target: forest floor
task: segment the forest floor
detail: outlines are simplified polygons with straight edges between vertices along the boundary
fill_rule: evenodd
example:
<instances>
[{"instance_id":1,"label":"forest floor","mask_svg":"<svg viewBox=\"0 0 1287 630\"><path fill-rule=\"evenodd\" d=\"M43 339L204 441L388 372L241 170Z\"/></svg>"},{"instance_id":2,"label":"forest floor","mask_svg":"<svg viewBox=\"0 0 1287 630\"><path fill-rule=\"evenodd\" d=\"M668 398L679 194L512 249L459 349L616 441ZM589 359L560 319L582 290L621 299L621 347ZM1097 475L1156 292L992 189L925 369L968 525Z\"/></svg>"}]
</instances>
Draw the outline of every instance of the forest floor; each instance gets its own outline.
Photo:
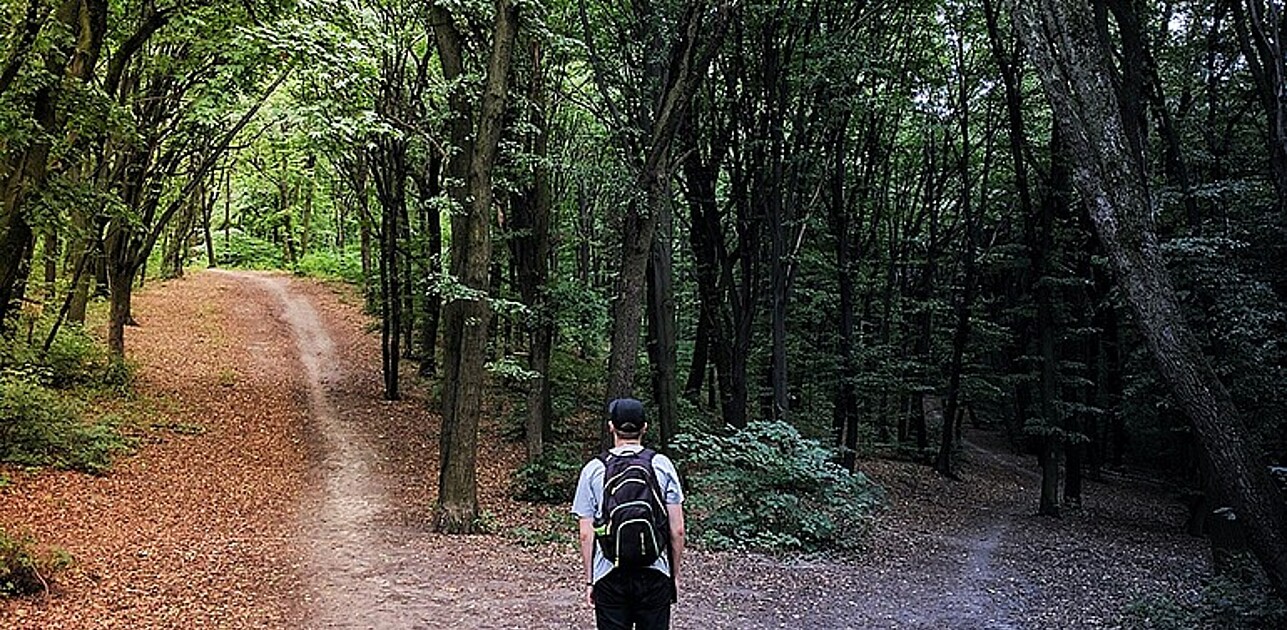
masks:
<instances>
[{"instance_id":1,"label":"forest floor","mask_svg":"<svg viewBox=\"0 0 1287 630\"><path fill-rule=\"evenodd\" d=\"M311 281L276 274L205 272L153 286L137 296L133 311L143 326L129 331L128 346L139 365L138 388L160 419L138 429L140 448L103 478L57 472L5 471L11 482L0 491L0 523L66 549L77 560L49 594L0 602L0 628L591 628L593 614L583 603L572 520L565 507L535 507L510 500L506 480L522 458L521 445L503 441L498 420L483 422L480 458L481 499L494 535L458 538L432 534L427 524L435 485L438 427L423 393L413 388L402 402L381 400L378 341L352 293ZM861 468L886 490L886 503L864 552L851 559L766 556L692 551L673 625L677 629L766 628L1107 628L1117 626L1127 604L1152 594L1194 597L1207 571L1202 542L1184 536L1184 511L1166 486L1123 478L1087 486L1084 506L1058 519L1035 517L1038 478L1032 458L1011 455L993 434L973 432L961 466L964 483L943 480L921 465L865 460Z\"/></svg>"}]
</instances>

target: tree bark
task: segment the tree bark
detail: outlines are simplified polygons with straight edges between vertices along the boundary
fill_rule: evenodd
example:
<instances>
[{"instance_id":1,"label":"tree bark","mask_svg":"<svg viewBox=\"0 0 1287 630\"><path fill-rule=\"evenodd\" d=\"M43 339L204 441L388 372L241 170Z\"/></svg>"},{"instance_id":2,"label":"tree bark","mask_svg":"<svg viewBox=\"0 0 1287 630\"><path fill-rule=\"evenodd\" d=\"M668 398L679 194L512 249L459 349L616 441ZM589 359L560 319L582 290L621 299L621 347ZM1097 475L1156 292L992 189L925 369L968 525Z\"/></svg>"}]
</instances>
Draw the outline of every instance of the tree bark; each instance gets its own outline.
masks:
<instances>
[{"instance_id":1,"label":"tree bark","mask_svg":"<svg viewBox=\"0 0 1287 630\"><path fill-rule=\"evenodd\" d=\"M450 93L452 139L457 149L450 166L455 180L448 192L457 208L452 217L451 273L466 294L449 301L444 308L445 340L443 391L443 419L438 500L435 509L435 527L446 533L472 533L478 529L477 479L476 474L477 441L490 309L488 298L491 252L492 174L503 125L513 50L518 24L518 7L508 0L497 0L484 86L476 106L458 84ZM464 76L464 44L449 11L436 3L432 9L436 42L444 74L449 82L456 82Z\"/></svg>"},{"instance_id":2,"label":"tree bark","mask_svg":"<svg viewBox=\"0 0 1287 630\"><path fill-rule=\"evenodd\" d=\"M678 399L676 329L673 278L673 219L669 196L664 189L649 191L649 205L657 223L651 247L648 268L648 309L649 337L648 352L651 368L650 372L655 410L655 447L663 450L677 431Z\"/></svg>"},{"instance_id":3,"label":"tree bark","mask_svg":"<svg viewBox=\"0 0 1287 630\"><path fill-rule=\"evenodd\" d=\"M50 141L38 139L25 149L11 152L0 170L8 176L0 184L0 334L5 334L7 322L23 292L34 246L34 235L26 214L26 201L42 189L48 176ZM39 89L31 99L31 111L36 124L49 136L57 135L67 116L57 109L64 81L89 81L99 57L107 29L108 3L104 0L62 0L55 12L55 19L63 24L72 35L65 44L53 48L46 55L45 70L58 80ZM36 36L33 12L29 12L27 22L30 41ZM24 55L22 48L28 36L24 35L15 54ZM31 11L37 11L33 3Z\"/></svg>"},{"instance_id":4,"label":"tree bark","mask_svg":"<svg viewBox=\"0 0 1287 630\"><path fill-rule=\"evenodd\" d=\"M415 176L420 199L420 217L422 237L425 248L423 254L428 275L424 304L424 321L419 339L420 348L419 352L420 358L419 374L424 378L437 374L437 341L439 332L441 311L441 294L437 286L437 280L442 272L442 229L440 212L434 200L442 193L442 156L438 151L432 151L423 170Z\"/></svg>"},{"instance_id":5,"label":"tree bark","mask_svg":"<svg viewBox=\"0 0 1287 630\"><path fill-rule=\"evenodd\" d=\"M556 325L547 295L550 272L551 245L550 236L553 203L548 162L551 115L546 83L549 79L543 69L544 55L540 42L534 39L530 46L532 68L528 96L529 109L527 119L530 131L526 138L527 150L535 160L530 182L511 197L511 223L515 235L510 239L511 259L516 268L516 282L522 298L529 311L523 326L529 345L528 369L535 375L527 385L527 416L525 422L525 443L528 462L534 462L541 456L552 425L551 381L549 371Z\"/></svg>"}]
</instances>

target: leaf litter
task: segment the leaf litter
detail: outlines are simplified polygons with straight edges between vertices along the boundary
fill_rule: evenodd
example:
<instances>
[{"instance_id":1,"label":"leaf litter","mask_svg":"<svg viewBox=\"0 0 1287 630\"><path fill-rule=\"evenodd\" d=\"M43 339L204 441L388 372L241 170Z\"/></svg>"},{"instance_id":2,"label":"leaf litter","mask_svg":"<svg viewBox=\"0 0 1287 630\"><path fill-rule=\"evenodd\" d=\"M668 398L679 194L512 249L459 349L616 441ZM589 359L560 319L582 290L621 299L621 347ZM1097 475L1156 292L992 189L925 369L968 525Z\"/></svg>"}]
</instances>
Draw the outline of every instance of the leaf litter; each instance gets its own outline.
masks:
<instances>
[{"instance_id":1,"label":"leaf litter","mask_svg":"<svg viewBox=\"0 0 1287 630\"><path fill-rule=\"evenodd\" d=\"M501 439L509 409L491 399L479 443L480 500L491 535L440 537L430 530L438 454L438 415L405 364L407 395L401 401L382 401L378 341L351 290L283 275L206 272L154 286L136 296L134 311L144 325L129 331L128 345L140 364L138 387L144 396L167 402L139 451L102 478L57 472L6 472L12 483L0 490L0 522L70 551L77 561L49 596L0 601L0 628L590 628L594 615L583 603L573 523L564 506L536 506L511 499L509 479L523 460L522 445ZM967 482L944 481L922 465L880 460L864 461L861 469L886 489L887 506L857 557L768 557L755 554L691 552L674 628L1111 628L1127 604L1148 593L1192 598L1208 574L1202 544L1183 535L1183 509L1162 488L1125 478L1087 486L1085 506L1059 520L1034 516L1038 480L1032 460L1009 453L993 435L975 433L961 467ZM518 533L556 529L561 522L569 535L558 542L526 543Z\"/></svg>"}]
</instances>

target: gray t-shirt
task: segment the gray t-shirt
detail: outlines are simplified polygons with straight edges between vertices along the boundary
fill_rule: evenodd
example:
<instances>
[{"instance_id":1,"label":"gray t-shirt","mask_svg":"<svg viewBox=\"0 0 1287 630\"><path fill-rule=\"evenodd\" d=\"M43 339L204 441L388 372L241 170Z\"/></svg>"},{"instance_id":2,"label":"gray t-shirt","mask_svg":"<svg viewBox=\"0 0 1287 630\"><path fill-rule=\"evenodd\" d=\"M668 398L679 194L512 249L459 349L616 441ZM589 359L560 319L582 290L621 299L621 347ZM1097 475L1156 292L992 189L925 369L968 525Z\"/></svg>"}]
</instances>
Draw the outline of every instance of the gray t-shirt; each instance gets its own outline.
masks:
<instances>
[{"instance_id":1,"label":"gray t-shirt","mask_svg":"<svg viewBox=\"0 0 1287 630\"><path fill-rule=\"evenodd\" d=\"M605 466L600 459L594 458L582 468L571 512L581 518L598 519L603 492ZM654 471L659 487L662 492L662 500L667 505L677 505L683 503L683 493L680 485L679 476L672 461L664 455L656 454L652 461ZM613 564L604 557L597 542L594 546L593 574L592 581L596 582L613 569ZM610 450L612 454L621 455L639 452L644 447L637 445L626 445ZM670 575L669 559L664 554L650 567Z\"/></svg>"}]
</instances>

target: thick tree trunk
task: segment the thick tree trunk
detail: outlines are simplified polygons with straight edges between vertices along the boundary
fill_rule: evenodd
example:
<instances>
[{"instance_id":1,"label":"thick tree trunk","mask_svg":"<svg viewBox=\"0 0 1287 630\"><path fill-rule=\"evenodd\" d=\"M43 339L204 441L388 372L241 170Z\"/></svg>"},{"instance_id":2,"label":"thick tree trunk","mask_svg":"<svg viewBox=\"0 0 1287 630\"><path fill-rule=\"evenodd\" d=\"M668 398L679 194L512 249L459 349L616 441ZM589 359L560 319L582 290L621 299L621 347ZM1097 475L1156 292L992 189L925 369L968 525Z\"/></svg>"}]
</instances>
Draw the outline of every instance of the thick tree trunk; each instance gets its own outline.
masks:
<instances>
[{"instance_id":1,"label":"thick tree trunk","mask_svg":"<svg viewBox=\"0 0 1287 630\"><path fill-rule=\"evenodd\" d=\"M109 274L109 308L108 331L108 346L110 355L117 361L124 360L125 343L124 332L126 326L131 324L131 304L134 274L134 269L126 267L115 271Z\"/></svg>"},{"instance_id":2,"label":"thick tree trunk","mask_svg":"<svg viewBox=\"0 0 1287 630\"><path fill-rule=\"evenodd\" d=\"M1075 182L1090 211L1099 236L1159 372L1185 410L1211 464L1215 487L1230 503L1244 525L1246 540L1280 594L1287 595L1287 499L1272 479L1262 454L1257 451L1241 414L1201 351L1201 346L1181 314L1177 293L1166 270L1153 224L1153 207L1147 186L1133 169L1108 73L1108 54L1097 42L1086 5L1079 0L1044 0L1020 5L1018 18L1055 114L1066 121Z\"/></svg>"},{"instance_id":3,"label":"thick tree trunk","mask_svg":"<svg viewBox=\"0 0 1287 630\"><path fill-rule=\"evenodd\" d=\"M446 533L472 533L478 529L477 475L476 470L478 428L485 374L484 364L491 311L488 297L491 256L492 174L506 106L513 47L518 26L518 8L508 0L497 0L490 58L487 63L486 79L476 107L460 85L450 94L452 141L458 150L450 167L456 181L449 192L457 207L452 219L451 273L469 294L450 301L444 309L445 341L439 495L435 510L435 528ZM464 45L450 13L439 4L432 7L437 48L447 81L455 81L464 75Z\"/></svg>"},{"instance_id":4,"label":"thick tree trunk","mask_svg":"<svg viewBox=\"0 0 1287 630\"><path fill-rule=\"evenodd\" d=\"M640 199L629 202L622 230L621 259L612 310L611 352L609 357L607 391L607 400L635 396L634 383L637 364L639 336L645 302L646 274L657 218L641 208Z\"/></svg>"}]
</instances>

